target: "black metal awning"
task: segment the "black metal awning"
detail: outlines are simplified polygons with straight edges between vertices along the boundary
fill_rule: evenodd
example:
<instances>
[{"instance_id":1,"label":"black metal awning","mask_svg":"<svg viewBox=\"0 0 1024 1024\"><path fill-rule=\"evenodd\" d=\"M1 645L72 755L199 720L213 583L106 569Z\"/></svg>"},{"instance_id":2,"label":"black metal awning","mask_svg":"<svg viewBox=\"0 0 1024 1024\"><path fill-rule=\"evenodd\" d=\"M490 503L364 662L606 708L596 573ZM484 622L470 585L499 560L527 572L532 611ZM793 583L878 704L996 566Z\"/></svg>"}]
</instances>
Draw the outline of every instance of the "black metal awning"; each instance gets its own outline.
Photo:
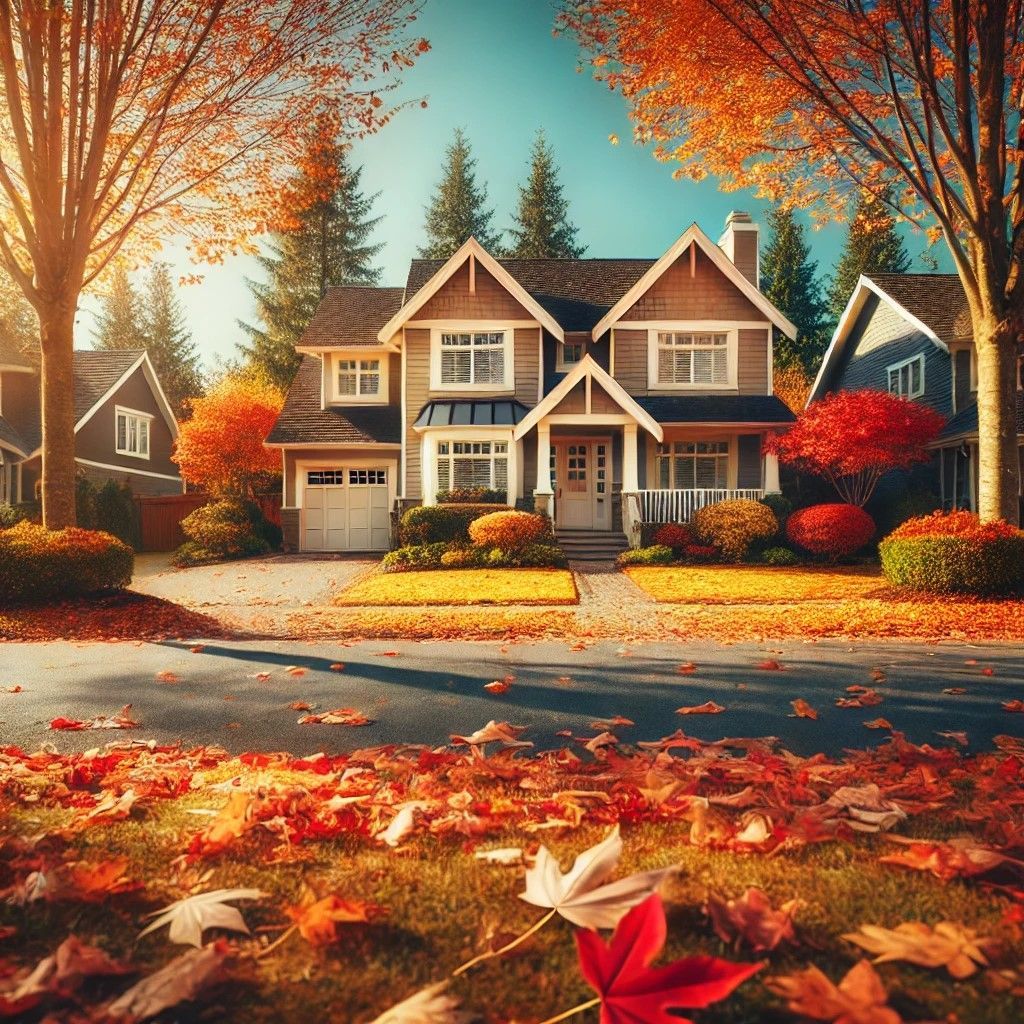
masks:
<instances>
[{"instance_id":1,"label":"black metal awning","mask_svg":"<svg viewBox=\"0 0 1024 1024\"><path fill-rule=\"evenodd\" d=\"M414 424L415 428L447 426L515 426L525 417L528 411L526 407L517 401L509 399L488 399L482 400L430 401L423 406Z\"/></svg>"}]
</instances>

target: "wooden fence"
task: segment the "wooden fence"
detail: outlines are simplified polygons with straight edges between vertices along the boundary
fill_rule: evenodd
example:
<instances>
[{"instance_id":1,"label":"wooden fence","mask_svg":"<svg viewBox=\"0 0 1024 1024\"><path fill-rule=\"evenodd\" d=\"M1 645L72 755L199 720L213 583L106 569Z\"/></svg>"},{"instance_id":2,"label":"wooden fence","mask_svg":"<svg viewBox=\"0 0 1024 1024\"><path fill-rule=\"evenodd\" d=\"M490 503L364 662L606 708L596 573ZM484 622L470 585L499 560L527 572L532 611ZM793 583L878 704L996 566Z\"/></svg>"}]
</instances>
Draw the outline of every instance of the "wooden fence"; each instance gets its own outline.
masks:
<instances>
[{"instance_id":1,"label":"wooden fence","mask_svg":"<svg viewBox=\"0 0 1024 1024\"><path fill-rule=\"evenodd\" d=\"M190 513L213 500L210 495L203 493L189 493L181 495L155 496L136 496L134 500L137 512L142 551L149 552L172 551L181 545L185 539L180 526L181 521ZM256 499L267 519L279 526L281 522L280 512L281 494L260 495Z\"/></svg>"}]
</instances>

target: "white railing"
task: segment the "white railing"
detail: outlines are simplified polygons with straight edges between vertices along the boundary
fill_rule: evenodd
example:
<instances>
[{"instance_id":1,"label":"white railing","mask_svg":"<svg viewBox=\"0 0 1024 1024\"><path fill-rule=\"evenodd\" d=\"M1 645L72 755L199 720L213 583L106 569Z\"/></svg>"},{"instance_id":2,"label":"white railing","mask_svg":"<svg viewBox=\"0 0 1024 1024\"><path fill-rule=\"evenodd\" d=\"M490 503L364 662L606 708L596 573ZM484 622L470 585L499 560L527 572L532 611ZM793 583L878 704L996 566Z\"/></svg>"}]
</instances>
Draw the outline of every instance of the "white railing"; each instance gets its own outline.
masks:
<instances>
[{"instance_id":1,"label":"white railing","mask_svg":"<svg viewBox=\"0 0 1024 1024\"><path fill-rule=\"evenodd\" d=\"M680 523L689 521L697 509L726 500L741 499L760 500L764 495L763 489L757 488L742 489L674 489L642 490L627 496L637 498L639 520L643 523Z\"/></svg>"}]
</instances>

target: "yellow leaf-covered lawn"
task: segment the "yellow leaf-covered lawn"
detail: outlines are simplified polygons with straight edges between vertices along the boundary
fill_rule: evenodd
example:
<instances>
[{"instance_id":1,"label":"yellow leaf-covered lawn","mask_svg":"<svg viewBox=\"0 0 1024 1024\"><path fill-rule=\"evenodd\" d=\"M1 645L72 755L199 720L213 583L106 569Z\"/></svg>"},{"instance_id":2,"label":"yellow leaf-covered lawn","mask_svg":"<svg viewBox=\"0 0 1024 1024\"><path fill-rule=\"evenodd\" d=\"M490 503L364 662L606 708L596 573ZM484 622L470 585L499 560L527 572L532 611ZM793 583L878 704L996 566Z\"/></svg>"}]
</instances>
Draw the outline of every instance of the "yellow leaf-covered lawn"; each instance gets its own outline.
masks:
<instances>
[{"instance_id":1,"label":"yellow leaf-covered lawn","mask_svg":"<svg viewBox=\"0 0 1024 1024\"><path fill-rule=\"evenodd\" d=\"M572 573L563 569L461 569L419 571L400 573L378 573L357 581L337 598L334 603L341 606L406 606L498 604L561 605L578 603L578 597Z\"/></svg>"},{"instance_id":2,"label":"yellow leaf-covered lawn","mask_svg":"<svg viewBox=\"0 0 1024 1024\"><path fill-rule=\"evenodd\" d=\"M806 601L830 601L889 597L893 595L877 567L807 567L727 566L638 566L625 569L631 579L658 602L684 604L788 603Z\"/></svg>"}]
</instances>

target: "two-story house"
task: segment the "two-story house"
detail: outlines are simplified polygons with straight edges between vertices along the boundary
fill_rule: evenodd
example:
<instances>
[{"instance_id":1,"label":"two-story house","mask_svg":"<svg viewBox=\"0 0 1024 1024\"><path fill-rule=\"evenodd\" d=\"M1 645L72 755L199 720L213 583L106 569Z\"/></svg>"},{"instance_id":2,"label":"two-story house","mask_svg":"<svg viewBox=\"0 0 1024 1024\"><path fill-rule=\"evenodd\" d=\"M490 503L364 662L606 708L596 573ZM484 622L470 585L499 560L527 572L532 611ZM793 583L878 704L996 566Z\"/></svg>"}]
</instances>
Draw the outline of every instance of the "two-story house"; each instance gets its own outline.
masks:
<instances>
[{"instance_id":1,"label":"two-story house","mask_svg":"<svg viewBox=\"0 0 1024 1024\"><path fill-rule=\"evenodd\" d=\"M969 307L958 276L950 274L877 274L861 277L844 311L822 363L809 398L809 403L837 390L880 389L929 404L948 419L935 447L936 456L931 467L931 484L945 507L976 510L978 490L977 468L978 420L976 397L977 369ZM1021 466L1024 470L1024 398L1018 358L1017 426Z\"/></svg>"},{"instance_id":2,"label":"two-story house","mask_svg":"<svg viewBox=\"0 0 1024 1024\"><path fill-rule=\"evenodd\" d=\"M758 289L758 228L745 213L733 213L717 245L695 223L658 259L495 259L472 238L447 261L413 259L404 288L342 287L329 289L298 347L304 358L268 444L282 450L284 487L282 515L287 548L310 550L378 550L388 547L390 509L435 502L441 492L478 487L502 491L508 503L549 512L560 535L576 531L637 543L640 522L685 520L701 505L735 495L758 497L779 487L775 458L761 455L764 435L791 422L792 414L772 392L773 331L794 335L795 328Z\"/></svg>"},{"instance_id":3,"label":"two-story house","mask_svg":"<svg viewBox=\"0 0 1024 1024\"><path fill-rule=\"evenodd\" d=\"M75 425L75 460L79 473L99 485L110 479L128 484L137 495L181 494L185 488L177 466L170 458L178 432L177 422L146 351L75 351L73 366ZM41 474L41 414L39 369L29 358L0 344L0 503L28 502L38 497Z\"/></svg>"}]
</instances>

